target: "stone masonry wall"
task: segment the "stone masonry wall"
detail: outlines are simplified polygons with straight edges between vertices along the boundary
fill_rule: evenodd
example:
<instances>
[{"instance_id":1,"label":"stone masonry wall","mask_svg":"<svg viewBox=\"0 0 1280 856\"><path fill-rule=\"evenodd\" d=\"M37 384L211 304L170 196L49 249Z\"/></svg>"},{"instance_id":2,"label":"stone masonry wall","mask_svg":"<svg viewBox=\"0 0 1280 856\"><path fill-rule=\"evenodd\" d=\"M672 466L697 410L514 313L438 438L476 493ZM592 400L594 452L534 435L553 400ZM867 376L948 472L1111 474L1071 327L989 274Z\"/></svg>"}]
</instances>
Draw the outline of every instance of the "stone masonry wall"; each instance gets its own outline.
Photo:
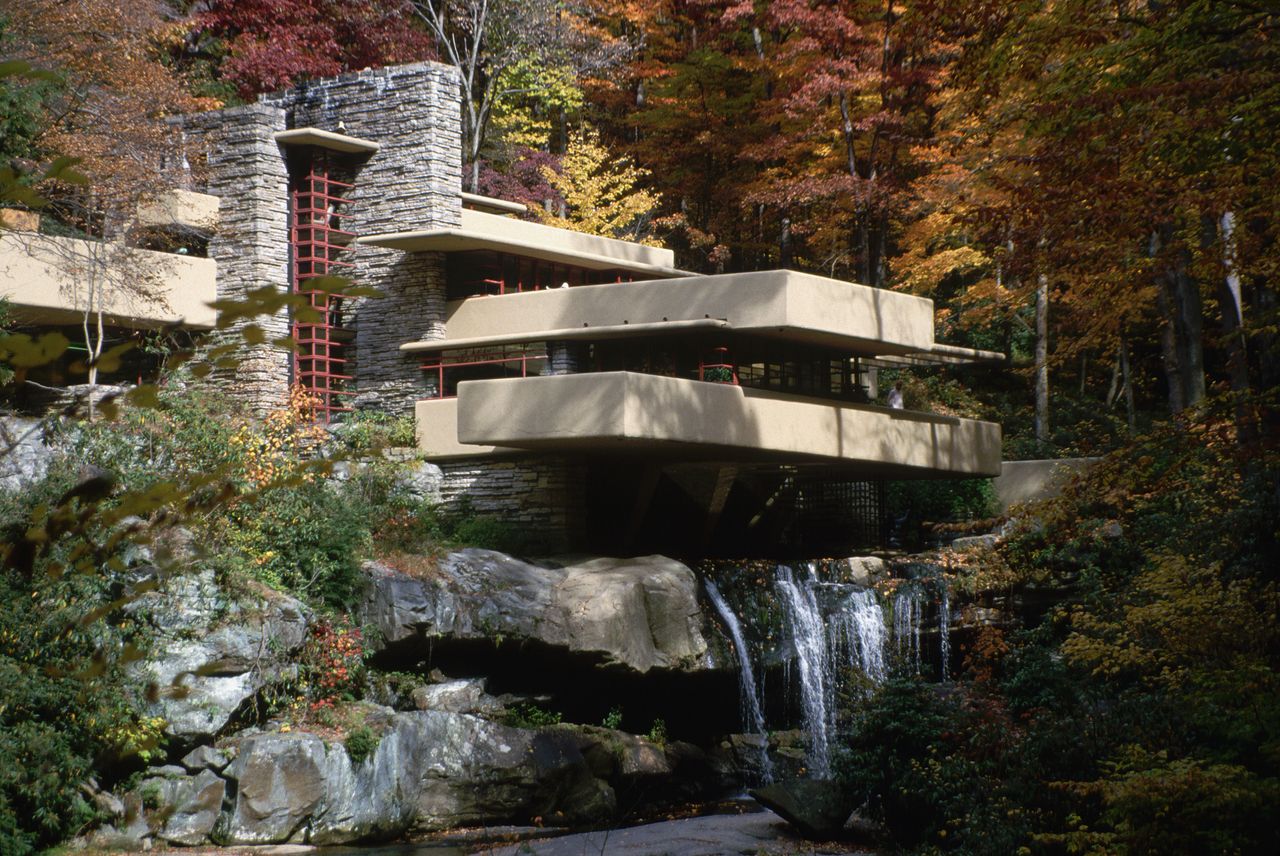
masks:
<instances>
[{"instance_id":1,"label":"stone masonry wall","mask_svg":"<svg viewBox=\"0 0 1280 856\"><path fill-rule=\"evenodd\" d=\"M440 228L458 228L461 221L461 131L460 88L455 69L435 63L420 63L353 73L308 83L263 100L288 109L290 127L314 127L380 143L381 148L358 167L347 225L359 235ZM405 341L444 337L445 297L444 255L402 252L361 245L353 255L355 282L379 289L385 297L358 301L355 311L358 406L405 412L424 391L420 358L397 350Z\"/></svg>"},{"instance_id":2,"label":"stone masonry wall","mask_svg":"<svg viewBox=\"0 0 1280 856\"><path fill-rule=\"evenodd\" d=\"M287 291L289 286L288 176L273 133L285 129L285 111L269 105L255 104L189 116L183 124L195 149L203 149L204 165L198 172L203 180L202 191L221 197L219 228L209 243L209 255L218 263L217 298L238 300L254 289L270 286ZM226 379L229 393L260 414L285 401L290 383L291 354L282 349L266 344L242 347L234 377ZM266 331L268 340L288 335L290 325L287 310L270 317L252 320Z\"/></svg>"},{"instance_id":3,"label":"stone masonry wall","mask_svg":"<svg viewBox=\"0 0 1280 856\"><path fill-rule=\"evenodd\" d=\"M441 472L440 499L446 507L456 508L465 500L476 513L495 516L506 522L519 525L534 534L545 537L558 547L571 547L582 543L585 533L585 510L584 503L586 472L585 464L570 458L538 456L525 458L469 460L439 463Z\"/></svg>"}]
</instances>

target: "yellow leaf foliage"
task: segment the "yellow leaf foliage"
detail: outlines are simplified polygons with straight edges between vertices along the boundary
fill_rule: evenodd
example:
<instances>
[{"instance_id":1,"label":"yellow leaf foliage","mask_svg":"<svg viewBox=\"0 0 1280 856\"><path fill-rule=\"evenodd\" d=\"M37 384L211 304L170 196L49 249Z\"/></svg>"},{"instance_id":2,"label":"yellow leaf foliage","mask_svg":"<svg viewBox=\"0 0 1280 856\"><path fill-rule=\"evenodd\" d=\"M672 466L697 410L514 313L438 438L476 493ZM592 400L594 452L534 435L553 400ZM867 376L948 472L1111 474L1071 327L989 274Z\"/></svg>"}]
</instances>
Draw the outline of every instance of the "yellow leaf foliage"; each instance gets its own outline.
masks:
<instances>
[{"instance_id":1,"label":"yellow leaf foliage","mask_svg":"<svg viewBox=\"0 0 1280 856\"><path fill-rule=\"evenodd\" d=\"M543 167L544 177L565 199L567 211L564 217L538 210L539 217L547 224L608 237L625 237L633 240L640 239L661 199L657 194L640 186L650 175L626 157L614 157L594 130L587 128L572 135L559 172Z\"/></svg>"}]
</instances>

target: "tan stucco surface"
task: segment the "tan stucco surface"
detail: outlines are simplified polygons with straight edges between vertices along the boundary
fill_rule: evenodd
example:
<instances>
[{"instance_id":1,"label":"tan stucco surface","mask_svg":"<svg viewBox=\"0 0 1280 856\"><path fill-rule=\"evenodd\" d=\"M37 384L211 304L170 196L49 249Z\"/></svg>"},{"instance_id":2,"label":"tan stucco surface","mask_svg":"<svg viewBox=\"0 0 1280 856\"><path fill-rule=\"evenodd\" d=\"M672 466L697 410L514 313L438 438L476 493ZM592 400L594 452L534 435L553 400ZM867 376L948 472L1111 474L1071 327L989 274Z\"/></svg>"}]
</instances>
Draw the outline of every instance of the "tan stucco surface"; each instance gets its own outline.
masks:
<instances>
[{"instance_id":1,"label":"tan stucco surface","mask_svg":"<svg viewBox=\"0 0 1280 856\"><path fill-rule=\"evenodd\" d=\"M207 232L212 231L218 225L220 198L212 195L173 189L139 205L138 212L139 225L162 228L177 226Z\"/></svg>"},{"instance_id":2,"label":"tan stucco surface","mask_svg":"<svg viewBox=\"0 0 1280 856\"><path fill-rule=\"evenodd\" d=\"M472 209L463 208L461 223L462 229L522 243L563 249L667 268L674 268L675 258L672 250L555 227Z\"/></svg>"},{"instance_id":3,"label":"tan stucco surface","mask_svg":"<svg viewBox=\"0 0 1280 856\"><path fill-rule=\"evenodd\" d=\"M482 456L519 451L511 449L501 449L491 445L471 445L458 442L458 398L419 400L415 405L416 438L419 451L433 459Z\"/></svg>"},{"instance_id":4,"label":"tan stucco surface","mask_svg":"<svg viewBox=\"0 0 1280 856\"><path fill-rule=\"evenodd\" d=\"M626 324L650 324L708 318L725 320L733 330L835 347L866 354L888 354L931 349L933 342L933 305L927 299L791 271L769 271L557 289L510 295L472 298L451 304L446 326L446 340L524 334L534 339L540 331L568 328L610 327Z\"/></svg>"},{"instance_id":5,"label":"tan stucco surface","mask_svg":"<svg viewBox=\"0 0 1280 856\"><path fill-rule=\"evenodd\" d=\"M312 127L306 127L278 132L274 134L275 141L281 145L312 146L347 153L373 153L380 150L381 144L376 142Z\"/></svg>"},{"instance_id":6,"label":"tan stucco surface","mask_svg":"<svg viewBox=\"0 0 1280 856\"><path fill-rule=\"evenodd\" d=\"M212 259L181 256L74 239L26 234L0 235L0 294L11 300L15 317L22 323L75 323L89 302L90 282L98 282L105 297L102 307L110 323L125 326L157 326L181 323L189 327L209 328L215 324L216 313L208 304L216 299L216 264Z\"/></svg>"},{"instance_id":7,"label":"tan stucco surface","mask_svg":"<svg viewBox=\"0 0 1280 856\"><path fill-rule=\"evenodd\" d=\"M463 252L480 250L504 253L595 270L622 270L643 278L684 277L692 274L674 268L674 254L670 250L553 227L463 207L460 228L413 230L365 235L357 239L357 243L411 252Z\"/></svg>"},{"instance_id":8,"label":"tan stucco surface","mask_svg":"<svg viewBox=\"0 0 1280 856\"><path fill-rule=\"evenodd\" d=\"M642 451L647 454L728 459L791 461L828 461L864 467L868 473L907 476L994 476L1000 473L1000 428L997 424L886 408L751 394L742 387L623 372L508 379L460 383L457 401L457 441L466 444L502 446L545 451L621 452ZM424 451L444 442L424 438Z\"/></svg>"}]
</instances>

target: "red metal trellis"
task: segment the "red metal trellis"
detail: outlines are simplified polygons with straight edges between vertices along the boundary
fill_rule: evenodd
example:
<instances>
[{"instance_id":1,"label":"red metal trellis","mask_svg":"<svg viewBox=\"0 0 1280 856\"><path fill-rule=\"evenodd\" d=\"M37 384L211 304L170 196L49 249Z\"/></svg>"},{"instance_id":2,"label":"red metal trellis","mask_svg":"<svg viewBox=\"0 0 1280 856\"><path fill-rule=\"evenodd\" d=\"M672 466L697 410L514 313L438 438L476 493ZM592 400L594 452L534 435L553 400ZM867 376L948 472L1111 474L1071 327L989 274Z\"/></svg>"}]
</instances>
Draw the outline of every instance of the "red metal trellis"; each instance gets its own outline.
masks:
<instances>
[{"instance_id":1,"label":"red metal trellis","mask_svg":"<svg viewBox=\"0 0 1280 856\"><path fill-rule=\"evenodd\" d=\"M335 413L350 411L344 401L355 393L349 388L352 377L346 373L345 347L353 340L353 333L342 324L343 300L322 289L308 288L308 281L320 277L341 275L353 265L339 259L349 250L354 234L341 228L351 201L347 195L354 185L332 179L327 158L323 152L316 155L306 173L296 180L292 196L293 291L305 297L315 316L295 318L292 332L298 348L295 359L295 381L317 397L317 417L327 424Z\"/></svg>"}]
</instances>

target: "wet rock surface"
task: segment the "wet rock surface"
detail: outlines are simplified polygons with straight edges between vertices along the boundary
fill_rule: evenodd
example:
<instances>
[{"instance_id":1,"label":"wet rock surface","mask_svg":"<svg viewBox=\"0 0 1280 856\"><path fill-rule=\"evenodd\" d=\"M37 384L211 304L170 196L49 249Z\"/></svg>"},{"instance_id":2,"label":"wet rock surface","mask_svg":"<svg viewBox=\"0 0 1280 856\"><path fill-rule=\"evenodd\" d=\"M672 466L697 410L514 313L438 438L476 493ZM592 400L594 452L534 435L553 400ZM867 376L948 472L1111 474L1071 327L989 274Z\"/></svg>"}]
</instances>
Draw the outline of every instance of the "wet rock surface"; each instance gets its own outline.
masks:
<instances>
[{"instance_id":1,"label":"wet rock surface","mask_svg":"<svg viewBox=\"0 0 1280 856\"><path fill-rule=\"evenodd\" d=\"M384 565L369 563L365 569L367 583L360 611L360 622L377 628L387 644L429 643L433 639L527 639L575 652L602 654L605 661L643 673L656 668L696 670L706 666L706 645L701 631L702 619L697 600L697 579L684 564L659 556L624 559L596 559L566 567L542 567L488 550L468 549L451 554L440 562L438 574L429 580L410 577Z\"/></svg>"},{"instance_id":2,"label":"wet rock surface","mask_svg":"<svg viewBox=\"0 0 1280 856\"><path fill-rule=\"evenodd\" d=\"M679 819L624 828L568 835L547 840L531 841L485 851L496 856L580 856L585 853L606 853L612 856L653 856L658 853L673 856L723 856L727 854L793 854L799 852L811 854L848 854L869 852L854 845L837 842L816 843L800 840L774 813L738 806L733 812Z\"/></svg>"},{"instance_id":3,"label":"wet rock surface","mask_svg":"<svg viewBox=\"0 0 1280 856\"><path fill-rule=\"evenodd\" d=\"M786 820L806 838L826 840L840 836L860 801L835 781L808 779L792 779L766 785L750 790L750 795L761 804Z\"/></svg>"},{"instance_id":4,"label":"wet rock surface","mask_svg":"<svg viewBox=\"0 0 1280 856\"><path fill-rule=\"evenodd\" d=\"M542 823L575 826L616 822L620 806L666 805L681 799L698 799L723 790L724 781L697 747L674 742L666 746L612 729L565 725L534 729L512 727L470 714L438 710L398 712L369 705L364 719L380 733L375 750L360 762L353 762L343 743L305 732L257 732L232 739L225 749L203 747L183 757L185 767L160 768L124 801L138 822L124 830L138 840L152 835L175 844L195 845L210 841L235 846L298 843L326 845L394 839L409 833L514 823Z\"/></svg>"}]
</instances>

